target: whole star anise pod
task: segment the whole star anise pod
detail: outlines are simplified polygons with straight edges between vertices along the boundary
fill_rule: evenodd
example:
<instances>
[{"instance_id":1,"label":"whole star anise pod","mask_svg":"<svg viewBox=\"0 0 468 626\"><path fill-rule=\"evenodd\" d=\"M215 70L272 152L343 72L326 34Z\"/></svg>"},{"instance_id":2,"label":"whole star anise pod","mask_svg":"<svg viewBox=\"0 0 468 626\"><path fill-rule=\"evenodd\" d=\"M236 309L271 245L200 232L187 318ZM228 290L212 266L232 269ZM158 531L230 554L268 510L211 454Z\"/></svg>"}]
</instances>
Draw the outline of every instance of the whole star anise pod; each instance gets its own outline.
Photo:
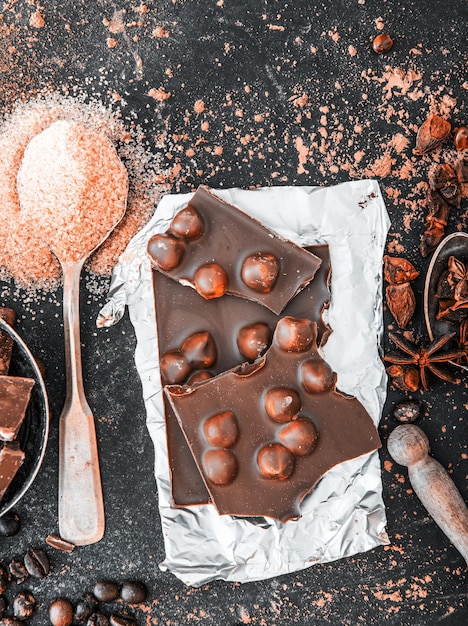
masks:
<instances>
[{"instance_id":1,"label":"whole star anise pod","mask_svg":"<svg viewBox=\"0 0 468 626\"><path fill-rule=\"evenodd\" d=\"M419 370L421 384L424 390L429 390L429 372L446 381L456 384L461 381L447 369L444 364L455 361L463 356L464 352L458 348L441 351L451 339L455 338L456 332L450 332L432 340L427 347L421 346L409 341L401 335L393 333L389 333L389 337L394 344L399 348L401 352L392 352L388 353L384 356L384 360L393 364L405 366L416 366Z\"/></svg>"}]
</instances>

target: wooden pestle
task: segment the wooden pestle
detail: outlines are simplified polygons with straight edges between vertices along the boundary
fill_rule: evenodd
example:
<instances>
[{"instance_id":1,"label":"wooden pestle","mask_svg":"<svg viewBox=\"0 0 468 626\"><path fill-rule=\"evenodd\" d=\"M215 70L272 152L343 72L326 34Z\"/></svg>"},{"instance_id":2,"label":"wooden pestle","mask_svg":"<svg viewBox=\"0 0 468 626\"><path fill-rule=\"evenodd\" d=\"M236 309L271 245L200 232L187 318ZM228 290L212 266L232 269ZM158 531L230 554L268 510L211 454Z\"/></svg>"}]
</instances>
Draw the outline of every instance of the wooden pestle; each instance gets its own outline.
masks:
<instances>
[{"instance_id":1,"label":"wooden pestle","mask_svg":"<svg viewBox=\"0 0 468 626\"><path fill-rule=\"evenodd\" d=\"M396 427L388 437L387 446L389 452L395 462L408 467L408 475L413 489L430 515L462 555L468 565L468 509L458 490L447 472L438 461L428 455L429 449L429 441L422 429L412 424L406 424Z\"/></svg>"}]
</instances>

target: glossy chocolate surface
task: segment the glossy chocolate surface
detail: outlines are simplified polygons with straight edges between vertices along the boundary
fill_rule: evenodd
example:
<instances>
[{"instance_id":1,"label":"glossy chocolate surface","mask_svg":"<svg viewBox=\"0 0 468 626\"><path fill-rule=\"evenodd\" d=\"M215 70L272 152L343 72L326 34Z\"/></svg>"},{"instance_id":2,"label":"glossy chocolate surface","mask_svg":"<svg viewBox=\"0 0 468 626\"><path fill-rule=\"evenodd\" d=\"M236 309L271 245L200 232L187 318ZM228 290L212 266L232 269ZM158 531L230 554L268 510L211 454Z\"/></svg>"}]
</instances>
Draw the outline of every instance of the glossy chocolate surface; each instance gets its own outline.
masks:
<instances>
[{"instance_id":1,"label":"glossy chocolate surface","mask_svg":"<svg viewBox=\"0 0 468 626\"><path fill-rule=\"evenodd\" d=\"M2 499L13 479L24 461L25 456L24 452L20 449L18 444L16 443L10 443L0 444L0 500Z\"/></svg>"},{"instance_id":2,"label":"glossy chocolate surface","mask_svg":"<svg viewBox=\"0 0 468 626\"><path fill-rule=\"evenodd\" d=\"M310 326L297 318L285 317L279 320L272 344L264 356L253 364L239 366L199 385L166 387L165 391L188 442L211 497L219 513L245 517L268 516L283 522L300 516L300 502L323 475L337 464L380 448L380 440L372 419L356 398L345 397L329 385L328 367L316 370L324 372L324 383L311 393L301 381L301 370L304 363L324 363L317 349L315 335L304 344L295 342L293 350L287 348L292 335L299 336L294 330ZM237 463L237 474L227 482L213 481L202 460L211 447L200 433L200 426L208 416L231 410L236 416L239 427L238 439L227 449ZM265 409L264 397L270 388L279 386L296 390L302 403L298 418L312 422L312 427L301 429L292 421L285 425L272 420ZM288 341L282 344L284 336Z\"/></svg>"},{"instance_id":3,"label":"glossy chocolate surface","mask_svg":"<svg viewBox=\"0 0 468 626\"><path fill-rule=\"evenodd\" d=\"M34 380L27 378L15 376L0 376L0 440L7 441L13 441L17 434L24 419L27 407L31 396L31 392L34 385Z\"/></svg>"},{"instance_id":4,"label":"glossy chocolate surface","mask_svg":"<svg viewBox=\"0 0 468 626\"><path fill-rule=\"evenodd\" d=\"M153 279L160 360L168 352L179 351L189 337L209 331L216 348L216 360L209 368L195 371L191 368L187 378L192 382L195 377L206 378L230 369L247 360L252 361L265 351L270 344L279 317L268 309L251 301L231 296L210 300L203 300L193 289L185 287L155 269ZM164 397L168 451L171 477L173 504L179 506L202 504L210 501L209 495L172 409ZM329 286L331 267L328 245L311 246L308 250L321 259L321 264L313 280L289 302L283 313L300 318L309 317L317 321L320 342L324 344L331 331L322 319L322 312L328 305L330 297ZM245 354L250 350L250 358Z\"/></svg>"},{"instance_id":5,"label":"glossy chocolate surface","mask_svg":"<svg viewBox=\"0 0 468 626\"><path fill-rule=\"evenodd\" d=\"M320 259L294 243L282 238L250 216L219 198L205 187L199 187L187 206L175 216L168 234L152 236L148 244L148 253L154 267L174 279L193 286L205 298L219 298L225 293L233 294L256 302L279 314L293 297L312 280L320 265ZM195 236L186 225L186 213L194 210L203 223L195 228ZM188 238L180 237L187 227L190 233ZM181 243L182 253L174 240L176 236ZM211 268L211 274L200 270L207 266ZM209 280L216 281L216 286L212 288Z\"/></svg>"},{"instance_id":6,"label":"glossy chocolate surface","mask_svg":"<svg viewBox=\"0 0 468 626\"><path fill-rule=\"evenodd\" d=\"M4 375L8 374L11 359L13 344L13 338L6 332L0 328L0 375ZM13 326L16 321L16 315L14 311L7 307L0 307L0 318L4 320L8 325Z\"/></svg>"}]
</instances>

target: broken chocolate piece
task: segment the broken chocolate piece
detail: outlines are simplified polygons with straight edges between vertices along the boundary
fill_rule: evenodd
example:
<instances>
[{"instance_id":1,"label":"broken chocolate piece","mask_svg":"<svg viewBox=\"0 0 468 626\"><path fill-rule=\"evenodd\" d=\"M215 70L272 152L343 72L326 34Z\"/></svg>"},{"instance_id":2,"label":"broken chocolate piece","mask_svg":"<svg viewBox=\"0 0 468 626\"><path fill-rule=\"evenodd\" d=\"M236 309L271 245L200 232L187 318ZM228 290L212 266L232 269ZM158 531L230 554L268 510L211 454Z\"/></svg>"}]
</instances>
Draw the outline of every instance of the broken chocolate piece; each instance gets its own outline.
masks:
<instances>
[{"instance_id":1,"label":"broken chocolate piece","mask_svg":"<svg viewBox=\"0 0 468 626\"><path fill-rule=\"evenodd\" d=\"M246 517L268 516L283 522L300 516L300 503L324 474L337 464L380 448L380 440L373 421L356 398L346 397L336 390L333 383L336 377L318 353L316 341L316 324L288 317L279 320L272 344L264 356L253 364L242 365L196 386L168 386L164 391L171 404L213 501L219 513ZM219 471L215 480L206 466L206 455L214 450L202 434L201 426L210 416L230 411L235 414L238 426L238 435L235 442L228 447L216 448ZM272 388L272 384L294 390L299 395L301 408L298 419L285 424L272 420L265 409L265 393ZM283 337L297 336L296 330L306 328L312 326L312 336L303 344L294 343L296 350L289 350L290 341L283 343ZM314 386L302 382L300 373L305 364L314 364ZM291 426L299 422L300 426Z\"/></svg>"},{"instance_id":2,"label":"broken chocolate piece","mask_svg":"<svg viewBox=\"0 0 468 626\"><path fill-rule=\"evenodd\" d=\"M64 539L58 535L50 534L46 537L45 541L49 546L61 551L65 552L70 553L74 550L75 546L76 545Z\"/></svg>"},{"instance_id":3,"label":"broken chocolate piece","mask_svg":"<svg viewBox=\"0 0 468 626\"><path fill-rule=\"evenodd\" d=\"M13 441L17 435L24 418L34 384L34 379L14 376L0 376L0 440L9 441Z\"/></svg>"},{"instance_id":4,"label":"broken chocolate piece","mask_svg":"<svg viewBox=\"0 0 468 626\"><path fill-rule=\"evenodd\" d=\"M1 329L0 330L0 375L4 375L8 374L14 341L10 334ZM8 325L13 326L16 321L16 314L12 309L0 306L0 319L4 320Z\"/></svg>"},{"instance_id":5,"label":"broken chocolate piece","mask_svg":"<svg viewBox=\"0 0 468 626\"><path fill-rule=\"evenodd\" d=\"M0 450L0 500L2 499L13 480L16 474L23 463L25 458L25 454L19 447L19 442L14 442L12 443L4 443Z\"/></svg>"},{"instance_id":6,"label":"broken chocolate piece","mask_svg":"<svg viewBox=\"0 0 468 626\"><path fill-rule=\"evenodd\" d=\"M160 357L168 352L179 350L188 336L209 330L216 347L217 357L210 370L200 370L190 374L187 383L191 385L230 369L246 360L253 361L262 355L270 344L278 318L270 310L251 301L233 297L209 300L201 299L193 289L187 288L155 269L153 275L159 351ZM184 506L207 503L211 500L170 404L164 396L167 443L173 506ZM331 271L330 255L326 244L307 248L321 259L321 264L313 280L290 301L283 313L299 318L310 317L318 322L318 335L321 346L325 343L331 331L322 318L323 311L328 305L330 297L329 286Z\"/></svg>"},{"instance_id":7,"label":"broken chocolate piece","mask_svg":"<svg viewBox=\"0 0 468 626\"><path fill-rule=\"evenodd\" d=\"M226 293L257 302L279 315L290 300L313 279L320 265L320 259L308 251L278 235L250 216L219 198L207 188L200 186L191 199L189 205L176 214L167 233L154 235L148 242L148 254L154 267L174 279L194 288L204 299L220 298ZM195 215L196 227L186 227L187 214ZM184 235L188 228L189 236Z\"/></svg>"}]
</instances>

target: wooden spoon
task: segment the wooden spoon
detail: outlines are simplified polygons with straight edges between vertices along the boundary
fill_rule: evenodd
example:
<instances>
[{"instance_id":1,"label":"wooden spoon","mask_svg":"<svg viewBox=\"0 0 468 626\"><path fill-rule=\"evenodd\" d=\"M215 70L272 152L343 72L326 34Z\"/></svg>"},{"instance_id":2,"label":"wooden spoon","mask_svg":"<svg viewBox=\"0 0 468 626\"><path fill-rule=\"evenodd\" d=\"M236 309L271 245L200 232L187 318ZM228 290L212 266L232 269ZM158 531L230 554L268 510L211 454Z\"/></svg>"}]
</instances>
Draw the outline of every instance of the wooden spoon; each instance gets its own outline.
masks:
<instances>
[{"instance_id":1,"label":"wooden spoon","mask_svg":"<svg viewBox=\"0 0 468 626\"><path fill-rule=\"evenodd\" d=\"M105 526L104 507L94 418L86 399L83 384L80 337L79 293L81 271L86 260L107 238L125 214L128 189L128 175L114 147L105 135L93 132L76 122L59 120L31 140L25 151L17 179L18 195L22 212L42 229L48 246L60 263L63 275L63 311L65 346L66 390L65 403L59 419L59 526L61 537L77 545L87 545L98 541L103 537Z\"/></svg>"},{"instance_id":2,"label":"wooden spoon","mask_svg":"<svg viewBox=\"0 0 468 626\"><path fill-rule=\"evenodd\" d=\"M408 474L412 487L424 506L437 524L458 550L468 564L468 510L465 503L447 471L433 458L428 455L429 449L429 442L423 430L414 424L405 424L395 428L389 436L387 442L388 451L396 463L408 467Z\"/></svg>"}]
</instances>

